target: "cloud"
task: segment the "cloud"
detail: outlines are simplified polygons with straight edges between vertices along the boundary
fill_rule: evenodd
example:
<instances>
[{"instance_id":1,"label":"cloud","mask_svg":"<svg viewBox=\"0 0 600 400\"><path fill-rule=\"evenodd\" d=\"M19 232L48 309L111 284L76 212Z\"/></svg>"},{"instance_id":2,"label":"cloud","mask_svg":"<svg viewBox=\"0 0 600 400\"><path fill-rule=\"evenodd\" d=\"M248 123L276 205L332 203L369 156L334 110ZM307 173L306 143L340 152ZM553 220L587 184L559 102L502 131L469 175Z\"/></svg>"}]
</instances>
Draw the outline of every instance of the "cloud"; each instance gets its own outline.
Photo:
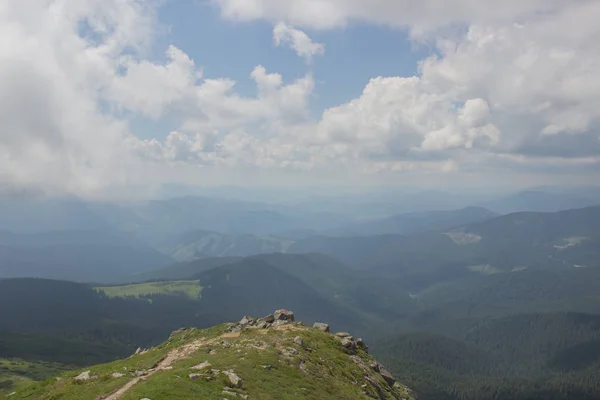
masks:
<instances>
[{"instance_id":1,"label":"cloud","mask_svg":"<svg viewBox=\"0 0 600 400\"><path fill-rule=\"evenodd\" d=\"M281 22L274 26L273 35L276 46L288 45L296 51L297 55L304 58L309 64L315 55L323 55L325 51L325 48L323 44L315 43L302 31L292 28L294 27L289 26L282 22Z\"/></svg>"},{"instance_id":2,"label":"cloud","mask_svg":"<svg viewBox=\"0 0 600 400\"><path fill-rule=\"evenodd\" d=\"M424 33L453 24L487 23L510 23L543 13L552 13L576 2L569 0L508 0L500 2L489 0L474 1L470 0L424 0L416 2L411 0L376 0L372 1L350 0L301 0L291 1L269 0L213 0L225 18L240 20L250 20L263 19L274 22L284 21L299 26L320 29L328 29L344 26L353 21L382 24L398 28L409 27L416 34Z\"/></svg>"},{"instance_id":3,"label":"cloud","mask_svg":"<svg viewBox=\"0 0 600 400\"><path fill-rule=\"evenodd\" d=\"M306 60L324 53L323 45L313 42L300 28L331 29L355 21L408 29L415 38L427 39L435 51L421 62L415 76L372 77L360 95L315 116L310 112L316 78L309 73L293 81L258 64L247 76L256 87L255 95L241 94L231 77L204 77L201 62L173 44L159 50L164 56L151 59L161 29L156 17L158 2L130 0L7 0L0 3L0 143L0 193L37 191L94 196L125 192L120 189L181 180L191 183L252 181L257 176L277 176L282 183L290 172L298 182L349 179L356 182L391 176L390 180L415 177L432 182L480 174L487 179L493 174L529 173L540 176L566 171L564 180L595 180L600 169L600 51L600 31L595 17L600 14L600 2L549 0L491 2L463 0L390 1L317 0L287 1L261 0L215 0L225 18L270 20L275 23L274 43L291 47ZM143 140L130 132L131 118L174 119L174 126L160 138Z\"/></svg>"}]
</instances>

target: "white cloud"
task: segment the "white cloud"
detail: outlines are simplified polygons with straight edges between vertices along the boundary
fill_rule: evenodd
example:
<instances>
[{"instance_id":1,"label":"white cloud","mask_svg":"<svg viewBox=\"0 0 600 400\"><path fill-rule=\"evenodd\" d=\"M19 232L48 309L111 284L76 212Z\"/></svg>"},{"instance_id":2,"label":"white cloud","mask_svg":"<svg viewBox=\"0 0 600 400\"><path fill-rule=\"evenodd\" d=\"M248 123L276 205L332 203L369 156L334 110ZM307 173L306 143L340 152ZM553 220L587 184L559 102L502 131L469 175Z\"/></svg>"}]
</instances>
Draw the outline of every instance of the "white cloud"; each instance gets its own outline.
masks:
<instances>
[{"instance_id":1,"label":"white cloud","mask_svg":"<svg viewBox=\"0 0 600 400\"><path fill-rule=\"evenodd\" d=\"M247 180L252 171L302 171L317 180L331 169L346 177L363 172L375 175L430 176L484 170L488 173L527 169L538 172L561 169L580 176L595 176L600 166L600 53L599 2L556 0L509 1L429 0L416 3L405 0L310 0L296 1L252 0L216 0L226 18L265 19L275 22L274 43L289 46L307 60L324 52L325 48L294 27L331 28L355 21L409 28L414 36L426 34L438 51L421 62L416 76L372 77L359 97L326 110L315 121L309 111L316 79L310 74L291 82L259 65L247 73L256 86L256 95L240 95L232 78L204 78L200 62L173 45L164 49L164 60L149 59L157 27L155 3L132 0L6 0L0 3L0 128L0 186L41 189L50 192L94 196L130 185L147 185L184 177L197 183L212 179L222 170ZM140 140L129 132L129 118L140 115L150 118L169 117L178 122L163 139ZM447 29L461 23L465 29Z\"/></svg>"},{"instance_id":2,"label":"white cloud","mask_svg":"<svg viewBox=\"0 0 600 400\"><path fill-rule=\"evenodd\" d=\"M476 1L468 0L374 0L370 1L356 0L213 0L220 8L223 16L231 19L246 20L263 19L275 22L283 21L300 26L324 29L344 26L350 22L355 21L388 25L394 27L410 27L415 34L426 32L452 24L468 24L472 22L486 23L508 23L524 19L542 13L550 13L577 2L570 0L507 0L503 1L483 0Z\"/></svg>"},{"instance_id":3,"label":"white cloud","mask_svg":"<svg viewBox=\"0 0 600 400\"><path fill-rule=\"evenodd\" d=\"M281 22L274 26L273 35L275 44L279 46L287 44L296 51L297 55L304 58L307 62L311 62L314 56L319 55L323 55L325 51L325 48L323 44L315 43L311 40L305 32L296 29L282 22Z\"/></svg>"}]
</instances>

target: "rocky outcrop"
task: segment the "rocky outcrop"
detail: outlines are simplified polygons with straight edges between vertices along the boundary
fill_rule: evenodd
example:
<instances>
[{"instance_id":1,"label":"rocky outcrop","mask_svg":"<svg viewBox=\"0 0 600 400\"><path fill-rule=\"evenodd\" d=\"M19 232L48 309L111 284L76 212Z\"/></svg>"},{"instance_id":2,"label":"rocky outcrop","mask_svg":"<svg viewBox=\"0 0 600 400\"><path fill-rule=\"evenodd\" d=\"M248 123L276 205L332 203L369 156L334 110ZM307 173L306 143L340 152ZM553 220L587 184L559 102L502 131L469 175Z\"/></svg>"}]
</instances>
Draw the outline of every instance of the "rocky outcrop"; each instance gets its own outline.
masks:
<instances>
[{"instance_id":1,"label":"rocky outcrop","mask_svg":"<svg viewBox=\"0 0 600 400\"><path fill-rule=\"evenodd\" d=\"M238 322L229 324L225 332L239 332L248 329L267 329L273 326L283 325L291 323L295 321L293 312L284 309L280 309L269 315L263 318L256 318L245 316Z\"/></svg>"},{"instance_id":2,"label":"rocky outcrop","mask_svg":"<svg viewBox=\"0 0 600 400\"><path fill-rule=\"evenodd\" d=\"M319 330L323 332L330 332L330 328L328 324L319 322L315 322L313 325L313 328Z\"/></svg>"}]
</instances>

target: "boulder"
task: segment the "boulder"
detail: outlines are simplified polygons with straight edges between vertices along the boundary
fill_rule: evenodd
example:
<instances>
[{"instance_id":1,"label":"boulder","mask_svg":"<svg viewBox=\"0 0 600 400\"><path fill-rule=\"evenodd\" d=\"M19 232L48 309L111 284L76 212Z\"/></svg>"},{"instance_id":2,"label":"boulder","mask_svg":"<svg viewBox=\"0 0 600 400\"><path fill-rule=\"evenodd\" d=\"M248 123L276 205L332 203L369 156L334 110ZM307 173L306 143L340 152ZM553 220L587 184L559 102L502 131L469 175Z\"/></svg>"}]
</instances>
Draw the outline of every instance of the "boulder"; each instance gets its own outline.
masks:
<instances>
[{"instance_id":1,"label":"boulder","mask_svg":"<svg viewBox=\"0 0 600 400\"><path fill-rule=\"evenodd\" d=\"M200 374L197 373L193 374L189 374L189 379L193 381L201 378L205 375L204 374Z\"/></svg>"},{"instance_id":2,"label":"boulder","mask_svg":"<svg viewBox=\"0 0 600 400\"><path fill-rule=\"evenodd\" d=\"M274 312L274 320L294 322L294 313L288 310L284 309L281 309Z\"/></svg>"},{"instance_id":3,"label":"boulder","mask_svg":"<svg viewBox=\"0 0 600 400\"><path fill-rule=\"evenodd\" d=\"M191 367L191 369L199 371L208 370L206 369L211 369L212 365L207 361L204 362L195 366Z\"/></svg>"},{"instance_id":4,"label":"boulder","mask_svg":"<svg viewBox=\"0 0 600 400\"><path fill-rule=\"evenodd\" d=\"M356 348L356 343L352 340L348 338L343 338L341 341L342 346L351 354L353 354L356 352L357 346Z\"/></svg>"},{"instance_id":5,"label":"boulder","mask_svg":"<svg viewBox=\"0 0 600 400\"><path fill-rule=\"evenodd\" d=\"M294 343L300 346L303 346L304 345L303 338L299 336L298 336L293 339Z\"/></svg>"},{"instance_id":6,"label":"boulder","mask_svg":"<svg viewBox=\"0 0 600 400\"><path fill-rule=\"evenodd\" d=\"M125 376L125 374L119 373L113 373L111 376L114 378L120 378Z\"/></svg>"},{"instance_id":7,"label":"boulder","mask_svg":"<svg viewBox=\"0 0 600 400\"><path fill-rule=\"evenodd\" d=\"M271 315L266 316L264 319L266 323L273 323L275 320L275 318L273 314L269 314Z\"/></svg>"},{"instance_id":8,"label":"boulder","mask_svg":"<svg viewBox=\"0 0 600 400\"><path fill-rule=\"evenodd\" d=\"M351 338L352 340L352 336L349 333L345 332L338 332L334 334L336 337L343 338Z\"/></svg>"},{"instance_id":9,"label":"boulder","mask_svg":"<svg viewBox=\"0 0 600 400\"><path fill-rule=\"evenodd\" d=\"M330 328L328 324L324 323L316 322L313 324L313 328L319 330L323 332L330 332Z\"/></svg>"},{"instance_id":10,"label":"boulder","mask_svg":"<svg viewBox=\"0 0 600 400\"><path fill-rule=\"evenodd\" d=\"M232 387L239 388L241 387L243 382L241 378L234 373L234 372L230 370L231 371L222 371L222 372L228 379Z\"/></svg>"},{"instance_id":11,"label":"boulder","mask_svg":"<svg viewBox=\"0 0 600 400\"><path fill-rule=\"evenodd\" d=\"M93 378L90 375L91 371L86 371L81 373L72 379L76 380L74 381L87 381Z\"/></svg>"},{"instance_id":12,"label":"boulder","mask_svg":"<svg viewBox=\"0 0 600 400\"><path fill-rule=\"evenodd\" d=\"M393 377L391 373L381 366L380 367L379 372L380 374L387 383L391 386L393 386L396 381L394 377Z\"/></svg>"},{"instance_id":13,"label":"boulder","mask_svg":"<svg viewBox=\"0 0 600 400\"><path fill-rule=\"evenodd\" d=\"M247 316L245 316L239 321L239 325L248 325L252 323L252 318Z\"/></svg>"},{"instance_id":14,"label":"boulder","mask_svg":"<svg viewBox=\"0 0 600 400\"><path fill-rule=\"evenodd\" d=\"M368 352L368 347L362 338L357 338L355 342L357 346L357 347L362 349L366 352Z\"/></svg>"}]
</instances>

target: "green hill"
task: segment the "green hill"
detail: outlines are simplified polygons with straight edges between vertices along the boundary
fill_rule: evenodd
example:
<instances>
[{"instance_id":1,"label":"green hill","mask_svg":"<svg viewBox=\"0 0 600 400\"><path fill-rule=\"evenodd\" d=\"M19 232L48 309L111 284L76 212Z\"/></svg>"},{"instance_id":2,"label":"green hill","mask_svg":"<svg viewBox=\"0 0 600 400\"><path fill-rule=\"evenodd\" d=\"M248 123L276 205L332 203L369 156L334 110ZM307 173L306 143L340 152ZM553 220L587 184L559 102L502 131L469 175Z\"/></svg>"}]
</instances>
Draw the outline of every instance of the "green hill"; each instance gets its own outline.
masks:
<instances>
[{"instance_id":1,"label":"green hill","mask_svg":"<svg viewBox=\"0 0 600 400\"><path fill-rule=\"evenodd\" d=\"M297 399L413 399L410 390L396 381L387 371L368 354L363 341L342 335L338 336L294 322L293 313L279 309L275 314L258 320L246 317L239 323L220 325L206 330L184 329L176 332L163 344L116 362L93 366L38 383L18 382L11 392L11 399L38 399L91 400L101 398L108 400L171 399L253 399L274 400Z\"/></svg>"}]
</instances>

